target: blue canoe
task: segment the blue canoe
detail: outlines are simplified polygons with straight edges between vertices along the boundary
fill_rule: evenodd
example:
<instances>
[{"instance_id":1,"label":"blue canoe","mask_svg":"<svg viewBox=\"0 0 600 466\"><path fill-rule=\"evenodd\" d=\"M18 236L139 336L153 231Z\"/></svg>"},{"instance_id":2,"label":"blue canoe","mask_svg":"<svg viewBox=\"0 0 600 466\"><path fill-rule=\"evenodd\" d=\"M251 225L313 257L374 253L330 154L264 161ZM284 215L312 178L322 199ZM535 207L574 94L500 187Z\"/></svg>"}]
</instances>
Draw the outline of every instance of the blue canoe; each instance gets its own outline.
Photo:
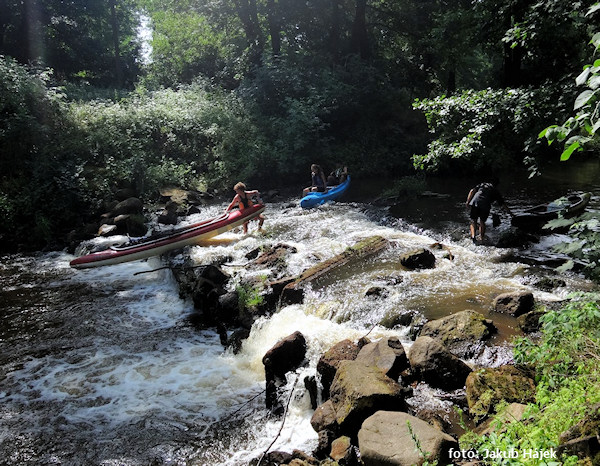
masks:
<instances>
[{"instance_id":1,"label":"blue canoe","mask_svg":"<svg viewBox=\"0 0 600 466\"><path fill-rule=\"evenodd\" d=\"M349 186L350 182L350 176L348 176L346 180L339 185L330 188L325 192L314 192L307 195L301 199L300 204L301 208L311 208L315 206L320 205L326 202L335 200L339 197L346 191Z\"/></svg>"}]
</instances>

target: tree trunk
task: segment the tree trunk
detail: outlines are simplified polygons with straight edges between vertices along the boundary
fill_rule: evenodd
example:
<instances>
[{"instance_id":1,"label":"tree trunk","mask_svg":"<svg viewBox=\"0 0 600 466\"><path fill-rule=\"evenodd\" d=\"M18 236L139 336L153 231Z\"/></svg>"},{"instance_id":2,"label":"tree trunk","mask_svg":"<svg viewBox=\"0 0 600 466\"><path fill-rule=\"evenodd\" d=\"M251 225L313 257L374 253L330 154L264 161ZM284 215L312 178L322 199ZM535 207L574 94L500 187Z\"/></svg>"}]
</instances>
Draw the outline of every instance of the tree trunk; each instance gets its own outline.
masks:
<instances>
[{"instance_id":1,"label":"tree trunk","mask_svg":"<svg viewBox=\"0 0 600 466\"><path fill-rule=\"evenodd\" d=\"M514 87L519 86L522 82L521 70L522 54L523 56L522 48L518 46L511 48L509 44L504 45L503 70L503 87Z\"/></svg>"},{"instance_id":2,"label":"tree trunk","mask_svg":"<svg viewBox=\"0 0 600 466\"><path fill-rule=\"evenodd\" d=\"M263 44L263 40L258 20L256 0L236 0L235 3L239 17L242 23L246 36L249 48L251 49L251 62L256 65L260 64L262 58Z\"/></svg>"},{"instance_id":3,"label":"tree trunk","mask_svg":"<svg viewBox=\"0 0 600 466\"><path fill-rule=\"evenodd\" d=\"M332 13L331 14L331 24L328 45L329 50L334 62L338 62L340 55L340 0L331 0Z\"/></svg>"},{"instance_id":4,"label":"tree trunk","mask_svg":"<svg viewBox=\"0 0 600 466\"><path fill-rule=\"evenodd\" d=\"M268 17L268 21L271 39L272 52L274 57L278 57L281 51L281 40L280 36L279 15L279 5L278 1L272 0L267 0Z\"/></svg>"},{"instance_id":5,"label":"tree trunk","mask_svg":"<svg viewBox=\"0 0 600 466\"><path fill-rule=\"evenodd\" d=\"M390 246L389 241L382 237L378 236L372 236L361 241L353 246L349 247L341 253L306 270L293 281L289 283L283 288L281 296L281 302L288 303L301 302L303 298L303 288L307 285L327 276L337 269L355 260L363 260L367 257L380 252Z\"/></svg>"},{"instance_id":6,"label":"tree trunk","mask_svg":"<svg viewBox=\"0 0 600 466\"><path fill-rule=\"evenodd\" d=\"M367 0L356 0L356 9L354 22L352 30L351 47L351 51L359 55L362 59L366 59L370 58L370 54L366 22L366 10Z\"/></svg>"},{"instance_id":7,"label":"tree trunk","mask_svg":"<svg viewBox=\"0 0 600 466\"><path fill-rule=\"evenodd\" d=\"M111 19L112 35L114 51L115 73L116 84L120 87L123 85L123 77L121 64L120 51L119 28L117 15L116 10L116 0L109 0Z\"/></svg>"}]
</instances>

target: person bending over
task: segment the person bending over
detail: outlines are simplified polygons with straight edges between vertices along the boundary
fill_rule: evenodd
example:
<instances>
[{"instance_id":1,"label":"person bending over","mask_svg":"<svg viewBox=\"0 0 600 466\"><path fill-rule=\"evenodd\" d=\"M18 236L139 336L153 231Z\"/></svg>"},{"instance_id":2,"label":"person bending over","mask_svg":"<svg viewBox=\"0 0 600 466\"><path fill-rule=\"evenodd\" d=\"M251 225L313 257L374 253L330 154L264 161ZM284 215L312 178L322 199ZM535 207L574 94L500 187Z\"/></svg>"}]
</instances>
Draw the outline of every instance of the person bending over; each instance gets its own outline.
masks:
<instances>
[{"instance_id":1,"label":"person bending over","mask_svg":"<svg viewBox=\"0 0 600 466\"><path fill-rule=\"evenodd\" d=\"M466 206L471 209L469 214L470 220L470 236L472 241L476 243L476 237L477 225L479 229L480 240L483 241L485 237L486 227L485 223L489 215L491 209L492 203L496 202L507 210L510 215L510 209L505 205L504 200L497 188L498 183L498 179L494 178L491 182L484 182L479 184L470 190L466 202Z\"/></svg>"},{"instance_id":2,"label":"person bending over","mask_svg":"<svg viewBox=\"0 0 600 466\"><path fill-rule=\"evenodd\" d=\"M260 196L260 192L257 190L246 190L245 184L241 182L238 182L233 189L236 193L233 199L226 209L226 213L230 211L237 205L241 211L254 205L251 196ZM261 229L265 219L263 215L259 214L257 218L259 222L258 229ZM245 235L248 231L248 225L249 221L246 221L243 225L243 231Z\"/></svg>"}]
</instances>

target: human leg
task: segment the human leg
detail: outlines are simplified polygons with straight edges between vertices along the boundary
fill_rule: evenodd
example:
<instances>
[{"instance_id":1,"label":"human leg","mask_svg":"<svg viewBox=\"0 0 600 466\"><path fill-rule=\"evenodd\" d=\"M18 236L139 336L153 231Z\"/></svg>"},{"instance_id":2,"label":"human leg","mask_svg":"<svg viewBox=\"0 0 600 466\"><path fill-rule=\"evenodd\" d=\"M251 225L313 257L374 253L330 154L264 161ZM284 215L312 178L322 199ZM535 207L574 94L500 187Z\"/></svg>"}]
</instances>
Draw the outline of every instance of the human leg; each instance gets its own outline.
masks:
<instances>
[{"instance_id":1,"label":"human leg","mask_svg":"<svg viewBox=\"0 0 600 466\"><path fill-rule=\"evenodd\" d=\"M258 217L259 220L258 229L261 229L264 222L265 218L261 213Z\"/></svg>"},{"instance_id":2,"label":"human leg","mask_svg":"<svg viewBox=\"0 0 600 466\"><path fill-rule=\"evenodd\" d=\"M247 234L248 230L248 223L249 223L247 220L245 223L244 221L243 228L243 233L246 234Z\"/></svg>"}]
</instances>

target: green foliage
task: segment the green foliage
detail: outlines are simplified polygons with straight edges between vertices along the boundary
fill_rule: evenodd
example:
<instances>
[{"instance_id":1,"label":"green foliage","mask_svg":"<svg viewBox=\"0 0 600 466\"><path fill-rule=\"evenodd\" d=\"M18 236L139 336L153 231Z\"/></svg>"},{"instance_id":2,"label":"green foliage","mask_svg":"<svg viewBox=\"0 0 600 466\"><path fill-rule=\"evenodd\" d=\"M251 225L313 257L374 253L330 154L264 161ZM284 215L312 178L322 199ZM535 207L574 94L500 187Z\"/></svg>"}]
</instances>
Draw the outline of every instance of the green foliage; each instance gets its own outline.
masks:
<instances>
[{"instance_id":1,"label":"green foliage","mask_svg":"<svg viewBox=\"0 0 600 466\"><path fill-rule=\"evenodd\" d=\"M581 372L594 352L594 347L600 340L600 308L597 302L573 300L559 311L548 311L541 318L543 338L540 342L533 342L527 338L517 339L515 346L515 362L519 364L534 364L538 373L539 383L552 388L560 386L563 378L572 376Z\"/></svg>"},{"instance_id":2,"label":"green foliage","mask_svg":"<svg viewBox=\"0 0 600 466\"><path fill-rule=\"evenodd\" d=\"M515 344L515 363L529 365L536 369L537 387L536 402L529 405L522 420L506 424L501 422L502 413L506 406L497 406L499 413L492 424L495 428L492 434L482 436L469 433L460 438L461 448L477 450L482 457L486 451L537 450L548 450L557 446L560 435L589 414L589 407L600 401L600 374L596 362L600 356L600 309L596 295L584 295L576 297L560 311L549 310L542 317L542 336L539 342L520 337ZM573 465L577 463L577 457L562 458L560 463L534 459L526 461L521 455L517 458L493 461L493 464L556 464Z\"/></svg>"},{"instance_id":3,"label":"green foliage","mask_svg":"<svg viewBox=\"0 0 600 466\"><path fill-rule=\"evenodd\" d=\"M583 70L577 77L575 81L578 86L586 85L586 89L580 92L573 105L573 109L576 113L568 118L562 125L550 125L539 133L539 138L545 138L551 144L556 141L564 146L560 159L566 162L576 151L581 151L590 146L593 141L597 142L600 126L600 59L596 59L592 64L585 65ZM600 48L600 33L596 32L589 43L593 46L596 53ZM592 15L600 8L600 4L596 4L588 11L587 15Z\"/></svg>"},{"instance_id":4,"label":"green foliage","mask_svg":"<svg viewBox=\"0 0 600 466\"><path fill-rule=\"evenodd\" d=\"M572 257L557 269L561 272L573 269L576 264L583 266L583 271L587 276L596 281L600 281L600 219L597 212L586 212L580 216L569 218L558 218L547 223L544 227L551 230L568 228L569 241L557 244L553 247L556 251Z\"/></svg>"},{"instance_id":5,"label":"green foliage","mask_svg":"<svg viewBox=\"0 0 600 466\"><path fill-rule=\"evenodd\" d=\"M412 156L415 168L436 172L452 169L457 169L468 172L484 169L502 169L512 166L517 160L522 159L521 152L535 150L530 136L534 130L542 124L549 115L556 111L556 90L550 87L541 89L514 89L502 90L464 91L461 95L447 97L443 96L432 99L416 100L413 107L424 112L431 133L435 134L435 139L430 143L426 154Z\"/></svg>"},{"instance_id":6,"label":"green foliage","mask_svg":"<svg viewBox=\"0 0 600 466\"><path fill-rule=\"evenodd\" d=\"M136 4L137 0L113 0L92 2L85 0L54 1L48 0L33 0L29 1L5 0L0 3L0 54L10 55L23 64L37 63L44 67L52 68L57 77L71 81L88 81L98 85L132 85L139 72L138 49L136 34L138 23ZM116 68L118 50L119 72Z\"/></svg>"},{"instance_id":7,"label":"green foliage","mask_svg":"<svg viewBox=\"0 0 600 466\"><path fill-rule=\"evenodd\" d=\"M260 305L264 302L264 298L261 292L260 288L247 285L240 285L235 288L238 294L239 301L239 305L240 309L249 309L254 308Z\"/></svg>"}]
</instances>

